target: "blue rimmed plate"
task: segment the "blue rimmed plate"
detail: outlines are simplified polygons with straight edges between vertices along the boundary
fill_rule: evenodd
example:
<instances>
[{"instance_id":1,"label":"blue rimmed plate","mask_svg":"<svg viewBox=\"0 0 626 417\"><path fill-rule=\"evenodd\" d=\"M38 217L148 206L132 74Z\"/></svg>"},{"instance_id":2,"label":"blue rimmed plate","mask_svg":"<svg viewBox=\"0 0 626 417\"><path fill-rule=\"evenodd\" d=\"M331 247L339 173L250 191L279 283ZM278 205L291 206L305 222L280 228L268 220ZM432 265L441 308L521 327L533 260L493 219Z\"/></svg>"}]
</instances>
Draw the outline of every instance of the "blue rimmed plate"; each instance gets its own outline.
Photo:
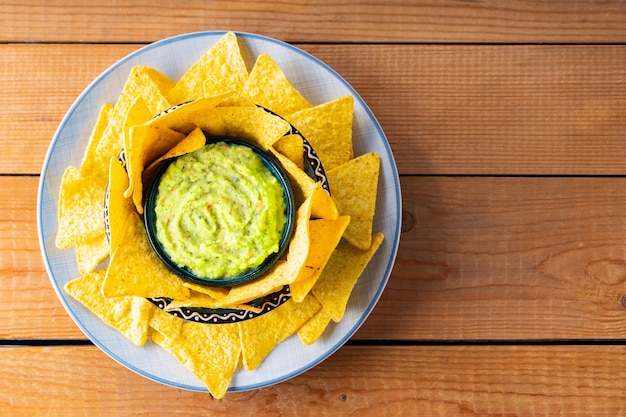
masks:
<instances>
[{"instance_id":1,"label":"blue rimmed plate","mask_svg":"<svg viewBox=\"0 0 626 417\"><path fill-rule=\"evenodd\" d=\"M175 80L226 32L191 33L162 40L140 49L120 60L95 79L78 97L61 122L50 146L42 168L37 205L37 219L41 252L52 284L59 298L71 317L92 342L118 363L147 378L177 388L207 392L206 387L181 364L161 348L151 343L143 347L136 347L123 336L106 325L62 290L66 283L79 275L73 250L59 250L54 243L57 224L58 192L64 170L69 165L79 166L90 134L102 104L116 102L133 65L145 65L153 67ZM354 89L332 69L318 59L295 47L277 40L253 34L237 33L246 60L250 68L259 54L266 53L272 57L294 85L310 103L317 105L344 95L351 95L355 98L354 107L353 142L355 155L376 151L381 157L380 176L374 230L385 234L385 240L355 286L343 319L340 323L331 324L322 337L311 346L304 346L297 336L291 337L279 345L255 371L238 370L232 379L229 391L241 391L264 387L284 381L310 369L327 358L344 344L359 328L374 308L388 281L395 259L400 238L401 220L401 197L398 173L390 147L381 128L370 109Z\"/></svg>"}]
</instances>

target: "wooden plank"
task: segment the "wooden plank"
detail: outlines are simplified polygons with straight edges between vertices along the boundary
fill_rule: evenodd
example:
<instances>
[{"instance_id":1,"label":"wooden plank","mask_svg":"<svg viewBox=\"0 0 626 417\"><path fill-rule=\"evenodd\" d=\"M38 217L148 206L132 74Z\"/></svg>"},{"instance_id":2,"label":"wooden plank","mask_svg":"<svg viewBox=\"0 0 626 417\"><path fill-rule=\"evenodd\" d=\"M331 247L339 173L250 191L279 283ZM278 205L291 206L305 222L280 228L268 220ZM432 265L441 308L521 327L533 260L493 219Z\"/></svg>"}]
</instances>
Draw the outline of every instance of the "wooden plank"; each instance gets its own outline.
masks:
<instances>
[{"instance_id":1,"label":"wooden plank","mask_svg":"<svg viewBox=\"0 0 626 417\"><path fill-rule=\"evenodd\" d=\"M0 339L46 338L50 339L61 338L85 338L73 322L57 298L44 267L38 241L36 215L37 177L0 177L0 187L5 198L0 199L0 297L5 307L4 312L0 317Z\"/></svg>"},{"instance_id":2,"label":"wooden plank","mask_svg":"<svg viewBox=\"0 0 626 417\"><path fill-rule=\"evenodd\" d=\"M626 46L564 46L396 45L299 45L332 66L351 83L369 105L381 124L390 142L401 174L421 174L622 175L626 150L623 144L624 121L626 117ZM51 139L65 112L90 81L111 64L141 45L0 45L0 98L9 105L0 115L0 153L5 156L0 162L0 173L38 173ZM69 55L74 63L69 72L66 63Z\"/></svg>"},{"instance_id":3,"label":"wooden plank","mask_svg":"<svg viewBox=\"0 0 626 417\"><path fill-rule=\"evenodd\" d=\"M5 3L0 9L0 42L38 41L69 42L148 42L185 32L226 29L258 33L292 42L502 42L561 43L625 42L626 38L626 11L623 3L618 1L583 1L553 2L535 1L483 2L433 1L429 0L377 2L318 0L314 2L292 0L262 4L253 0L232 0L228 2L207 2L200 0L150 2L146 0L131 2L116 2L116 13L110 13L109 6L104 4L87 4L78 0L33 1Z\"/></svg>"},{"instance_id":4,"label":"wooden plank","mask_svg":"<svg viewBox=\"0 0 626 417\"><path fill-rule=\"evenodd\" d=\"M49 415L135 415L139 409L143 414L208 415L217 416L240 415L264 415L333 416L342 415L387 416L437 416L514 415L520 417L555 415L580 415L609 416L622 415L626 410L623 398L626 376L626 346L418 346L414 347L344 347L320 365L297 377L272 387L241 393L228 393L223 400L212 400L208 394L177 390L146 379L118 365L94 347L3 348L0 357L4 378L0 379L0 408L12 416Z\"/></svg>"},{"instance_id":5,"label":"wooden plank","mask_svg":"<svg viewBox=\"0 0 626 417\"><path fill-rule=\"evenodd\" d=\"M356 339L423 340L560 339L624 339L626 323L622 298L626 291L626 254L625 235L626 178L548 178L404 177L402 181L405 231L402 235L399 253L389 284L374 312L357 334ZM39 253L34 222L37 177L0 177L3 192L12 196L12 200L0 200L0 296L6 312L0 317L0 339L84 338L62 308L51 287Z\"/></svg>"}]
</instances>

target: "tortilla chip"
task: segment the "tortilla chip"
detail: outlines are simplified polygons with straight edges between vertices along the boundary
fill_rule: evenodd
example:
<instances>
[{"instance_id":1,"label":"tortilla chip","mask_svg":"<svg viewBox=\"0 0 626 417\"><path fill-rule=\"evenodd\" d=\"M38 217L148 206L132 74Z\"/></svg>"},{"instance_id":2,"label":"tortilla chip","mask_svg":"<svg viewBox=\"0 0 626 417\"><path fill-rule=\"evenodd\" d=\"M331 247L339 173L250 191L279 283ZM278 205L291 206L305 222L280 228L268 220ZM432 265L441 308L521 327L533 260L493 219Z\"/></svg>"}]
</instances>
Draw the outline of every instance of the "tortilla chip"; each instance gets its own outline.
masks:
<instances>
[{"instance_id":1,"label":"tortilla chip","mask_svg":"<svg viewBox=\"0 0 626 417\"><path fill-rule=\"evenodd\" d=\"M373 221L375 213L380 160L379 154L369 153L360 156L334 169L327 172L327 176L333 199L340 214L351 216L351 221L344 234L344 238L357 247L365 250L369 248L371 244Z\"/></svg>"},{"instance_id":2,"label":"tortilla chip","mask_svg":"<svg viewBox=\"0 0 626 417\"><path fill-rule=\"evenodd\" d=\"M322 308L308 321L303 326L298 329L297 333L302 342L307 346L312 345L315 341L321 337L331 320L330 314L326 310Z\"/></svg>"},{"instance_id":3,"label":"tortilla chip","mask_svg":"<svg viewBox=\"0 0 626 417\"><path fill-rule=\"evenodd\" d=\"M55 243L60 248L66 248L95 238L105 233L103 205L106 189L97 178L81 176L77 167L69 166L65 171L61 183L59 197L58 226Z\"/></svg>"},{"instance_id":4,"label":"tortilla chip","mask_svg":"<svg viewBox=\"0 0 626 417\"><path fill-rule=\"evenodd\" d=\"M298 276L290 285L291 294L294 301L301 302L313 287L320 275L332 253L340 241L343 233L350 221L349 216L342 216L334 220L321 219L309 221L309 228L310 244L306 261Z\"/></svg>"},{"instance_id":5,"label":"tortilla chip","mask_svg":"<svg viewBox=\"0 0 626 417\"><path fill-rule=\"evenodd\" d=\"M211 394L216 398L224 398L233 375L238 366L241 353L241 344L239 330L237 324L205 324L190 322L184 322L177 338L169 338L159 333L155 333L151 336L153 341L158 344L175 357L201 381L205 384Z\"/></svg>"},{"instance_id":6,"label":"tortilla chip","mask_svg":"<svg viewBox=\"0 0 626 417\"><path fill-rule=\"evenodd\" d=\"M272 58L266 54L261 54L258 57L243 88L243 94L251 98L255 103L264 107L280 115L287 115L312 106L299 92L286 77L282 70Z\"/></svg>"},{"instance_id":7,"label":"tortilla chip","mask_svg":"<svg viewBox=\"0 0 626 417\"><path fill-rule=\"evenodd\" d=\"M168 89L167 77L152 68L141 66L132 67L131 72L113 109L108 123L96 150L99 159L106 164L113 157L117 157L124 146L124 127L129 109L139 96L141 97L152 115L158 114L171 106L165 96Z\"/></svg>"},{"instance_id":8,"label":"tortilla chip","mask_svg":"<svg viewBox=\"0 0 626 417\"><path fill-rule=\"evenodd\" d=\"M182 284L191 290L209 295L211 297L215 300L219 300L228 295L229 289L224 287L210 287L192 283L190 282L185 282Z\"/></svg>"},{"instance_id":9,"label":"tortilla chip","mask_svg":"<svg viewBox=\"0 0 626 417\"><path fill-rule=\"evenodd\" d=\"M304 147L302 137L296 134L289 134L280 138L273 146L275 150L293 162L300 170L304 170Z\"/></svg>"},{"instance_id":10,"label":"tortilla chip","mask_svg":"<svg viewBox=\"0 0 626 417\"><path fill-rule=\"evenodd\" d=\"M142 184L150 184L153 180L160 165L164 160L174 158L192 152L201 148L206 144L206 137L200 128L196 128L165 154L150 164L144 171L142 177Z\"/></svg>"},{"instance_id":11,"label":"tortilla chip","mask_svg":"<svg viewBox=\"0 0 626 417\"><path fill-rule=\"evenodd\" d=\"M208 75L216 80L220 84L230 91L241 91L248 76L247 68L241 53L236 35L232 32L228 32L222 37L197 61L190 67L169 92L169 99L176 104L199 98L204 96L204 82Z\"/></svg>"},{"instance_id":12,"label":"tortilla chip","mask_svg":"<svg viewBox=\"0 0 626 417\"><path fill-rule=\"evenodd\" d=\"M238 323L241 334L243 364L246 370L256 369L276 346L293 334L317 312L321 307L315 297L309 296L300 303L296 303L291 299L269 312L250 320L243 321Z\"/></svg>"},{"instance_id":13,"label":"tortilla chip","mask_svg":"<svg viewBox=\"0 0 626 417\"><path fill-rule=\"evenodd\" d=\"M177 338L181 331L184 320L178 317L168 313L153 305L151 316L149 322L150 327L164 336L171 339Z\"/></svg>"},{"instance_id":14,"label":"tortilla chip","mask_svg":"<svg viewBox=\"0 0 626 417\"><path fill-rule=\"evenodd\" d=\"M109 122L114 106L109 103L102 105L95 125L93 129L82 161L80 167L80 174L85 177L89 176L106 178L108 171L107 161L100 159L97 152L97 148Z\"/></svg>"},{"instance_id":15,"label":"tortilla chip","mask_svg":"<svg viewBox=\"0 0 626 417\"><path fill-rule=\"evenodd\" d=\"M129 146L126 151L126 168L128 172L129 180L129 186L123 195L126 197L132 196L136 209L139 214L143 214L143 189L142 176L145 168L176 145L186 137L183 134L167 128L161 128L144 125L137 125L130 128L130 137Z\"/></svg>"},{"instance_id":16,"label":"tortilla chip","mask_svg":"<svg viewBox=\"0 0 626 417\"><path fill-rule=\"evenodd\" d=\"M119 161L115 158L111 158L110 163L109 172L108 199L107 203L108 209L108 221L110 241L110 253L113 254L124 237L126 221L130 213L134 211L135 207L132 200L124 197L124 193L127 188L129 183L126 171Z\"/></svg>"},{"instance_id":17,"label":"tortilla chip","mask_svg":"<svg viewBox=\"0 0 626 417\"><path fill-rule=\"evenodd\" d=\"M170 271L158 258L152 249L144 228L143 223L138 214L133 212L129 216L126 223L126 231L122 241L112 255L103 286L103 294L107 297L131 295L149 298L156 297L165 297L177 299L189 298L190 290L183 285L182 279Z\"/></svg>"},{"instance_id":18,"label":"tortilla chip","mask_svg":"<svg viewBox=\"0 0 626 417\"><path fill-rule=\"evenodd\" d=\"M76 259L79 272L82 275L86 274L95 270L97 266L105 260L109 255L109 244L105 233L102 235L76 245Z\"/></svg>"},{"instance_id":19,"label":"tortilla chip","mask_svg":"<svg viewBox=\"0 0 626 417\"><path fill-rule=\"evenodd\" d=\"M303 171L292 161L285 156L279 153L274 149L270 147L270 152L277 158L286 174L290 183L294 196L294 200L296 204L301 204L312 195L314 190L316 187L316 181Z\"/></svg>"},{"instance_id":20,"label":"tortilla chip","mask_svg":"<svg viewBox=\"0 0 626 417\"><path fill-rule=\"evenodd\" d=\"M338 322L343 318L350 295L358 279L374 254L384 239L382 233L377 233L372 240L372 245L368 249L364 251L349 244L345 244L339 245L333 253L312 290L312 294L319 300L323 307L331 317L333 321Z\"/></svg>"},{"instance_id":21,"label":"tortilla chip","mask_svg":"<svg viewBox=\"0 0 626 417\"><path fill-rule=\"evenodd\" d=\"M148 334L148 325L152 304L140 297L117 297L107 298L102 295L101 288L105 275L105 269L81 276L67 283L64 288L67 293L90 310L104 322L117 330L129 339L134 345L141 346L145 344Z\"/></svg>"},{"instance_id":22,"label":"tortilla chip","mask_svg":"<svg viewBox=\"0 0 626 417\"><path fill-rule=\"evenodd\" d=\"M162 112L151 119L146 124L152 127L158 128L171 129L186 134L190 133L196 126L193 121L191 116L197 113L201 113L209 109L224 103L233 93L228 92L217 96L199 98L193 101L182 103L172 107Z\"/></svg>"},{"instance_id":23,"label":"tortilla chip","mask_svg":"<svg viewBox=\"0 0 626 417\"><path fill-rule=\"evenodd\" d=\"M227 295L217 301L217 307L233 307L237 305L246 303L277 291L290 282L294 277L292 272L293 268L291 264L283 261L277 261L264 275L254 280L232 287Z\"/></svg>"},{"instance_id":24,"label":"tortilla chip","mask_svg":"<svg viewBox=\"0 0 626 417\"><path fill-rule=\"evenodd\" d=\"M332 101L313 107L301 110L285 117L289 122L296 127L311 145L320 159L325 170L330 170L348 161L353 158L352 135L353 111L353 104L354 100L352 96L344 96Z\"/></svg>"},{"instance_id":25,"label":"tortilla chip","mask_svg":"<svg viewBox=\"0 0 626 417\"><path fill-rule=\"evenodd\" d=\"M208 136L233 136L250 142L265 150L269 148L288 131L290 127L288 122L257 107L217 107L208 109L202 112L198 112L190 116L193 123L204 131Z\"/></svg>"},{"instance_id":26,"label":"tortilla chip","mask_svg":"<svg viewBox=\"0 0 626 417\"><path fill-rule=\"evenodd\" d=\"M335 220L339 217L339 212L334 201L326 190L320 186L318 186L312 191L311 214L311 218Z\"/></svg>"}]
</instances>

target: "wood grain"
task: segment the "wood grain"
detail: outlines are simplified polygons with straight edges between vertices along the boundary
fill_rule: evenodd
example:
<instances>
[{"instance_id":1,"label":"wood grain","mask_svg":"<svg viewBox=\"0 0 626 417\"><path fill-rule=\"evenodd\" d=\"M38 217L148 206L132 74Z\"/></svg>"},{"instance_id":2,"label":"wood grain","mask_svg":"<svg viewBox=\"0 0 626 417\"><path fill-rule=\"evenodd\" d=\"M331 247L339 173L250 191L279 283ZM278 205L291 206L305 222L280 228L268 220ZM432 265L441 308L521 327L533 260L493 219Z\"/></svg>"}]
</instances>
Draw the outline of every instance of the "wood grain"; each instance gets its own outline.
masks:
<instances>
[{"instance_id":1,"label":"wood grain","mask_svg":"<svg viewBox=\"0 0 626 417\"><path fill-rule=\"evenodd\" d=\"M401 174L472 175L476 174L499 175L622 175L626 153L623 141L623 122L626 118L626 46L586 46L376 45L299 45L327 63L347 79L365 100L381 124L391 145ZM64 114L84 88L108 66L141 45L0 45L0 53L5 59L0 67L0 99L11 104L0 115L0 153L5 156L0 162L0 173L38 173L52 137Z\"/></svg>"},{"instance_id":2,"label":"wood grain","mask_svg":"<svg viewBox=\"0 0 626 417\"><path fill-rule=\"evenodd\" d=\"M399 253L389 284L374 312L357 334L356 339L395 340L590 339L626 339L626 321L622 298L626 291L626 213L625 178L413 177L406 177L401 180L406 231L402 234ZM58 301L45 272L37 244L34 202L38 178L34 177L0 177L3 191L15 197L12 201L0 200L0 299L4 300L6 313L0 316L0 338L84 338Z\"/></svg>"},{"instance_id":3,"label":"wood grain","mask_svg":"<svg viewBox=\"0 0 626 417\"><path fill-rule=\"evenodd\" d=\"M236 415L277 416L497 416L514 415L518 417L556 415L581 416L613 416L623 414L626 410L623 398L626 376L626 346L417 346L413 347L344 347L324 362L306 373L280 384L258 390L227 394L223 400L214 400L207 394L179 390L145 379L115 363L94 347L4 348L0 357L4 377L0 381L0 409L12 416L32 415L39 412L48 415L111 415L122 416L159 414L229 416Z\"/></svg>"},{"instance_id":4,"label":"wood grain","mask_svg":"<svg viewBox=\"0 0 626 417\"><path fill-rule=\"evenodd\" d=\"M227 29L257 33L292 42L406 42L503 43L572 43L614 43L626 41L626 9L621 1L574 1L548 2L539 0L493 1L435 1L429 0L372 2L357 0L342 2L327 0L314 1L288 0L277 2L259 2L252 0L236 0L213 2L198 0L185 1L165 0L157 3L144 0L130 3L120 2L115 5L115 12L111 13L110 6L105 4L88 4L79 0L31 1L6 1L0 8L0 42L149 42L186 32Z\"/></svg>"}]
</instances>

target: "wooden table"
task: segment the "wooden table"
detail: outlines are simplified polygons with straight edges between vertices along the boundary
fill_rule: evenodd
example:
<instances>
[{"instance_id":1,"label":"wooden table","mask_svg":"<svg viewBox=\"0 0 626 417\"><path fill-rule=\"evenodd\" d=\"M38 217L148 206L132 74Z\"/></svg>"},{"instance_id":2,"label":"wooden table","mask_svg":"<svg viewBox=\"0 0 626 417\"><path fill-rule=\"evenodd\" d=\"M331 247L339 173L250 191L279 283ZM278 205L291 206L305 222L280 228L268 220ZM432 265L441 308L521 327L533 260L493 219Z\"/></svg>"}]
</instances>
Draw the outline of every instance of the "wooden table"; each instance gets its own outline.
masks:
<instances>
[{"instance_id":1,"label":"wooden table","mask_svg":"<svg viewBox=\"0 0 626 417\"><path fill-rule=\"evenodd\" d=\"M626 412L626 177L626 6L620 1L529 1L489 2L424 1L316 2L200 1L118 1L114 5L62 0L0 1L0 97L5 107L0 116L0 295L3 309L0 318L0 415L157 415L467 416L622 415ZM185 32L220 29L251 32L281 39L315 55L337 71L363 96L386 132L400 172L403 197L403 231L396 263L387 288L372 315L349 343L316 368L283 383L255 391L230 393L220 402L206 394L175 389L144 379L115 362L87 340L56 298L40 254L36 223L36 194L41 166L55 129L74 99L95 77L123 56L153 41Z\"/></svg>"}]
</instances>

